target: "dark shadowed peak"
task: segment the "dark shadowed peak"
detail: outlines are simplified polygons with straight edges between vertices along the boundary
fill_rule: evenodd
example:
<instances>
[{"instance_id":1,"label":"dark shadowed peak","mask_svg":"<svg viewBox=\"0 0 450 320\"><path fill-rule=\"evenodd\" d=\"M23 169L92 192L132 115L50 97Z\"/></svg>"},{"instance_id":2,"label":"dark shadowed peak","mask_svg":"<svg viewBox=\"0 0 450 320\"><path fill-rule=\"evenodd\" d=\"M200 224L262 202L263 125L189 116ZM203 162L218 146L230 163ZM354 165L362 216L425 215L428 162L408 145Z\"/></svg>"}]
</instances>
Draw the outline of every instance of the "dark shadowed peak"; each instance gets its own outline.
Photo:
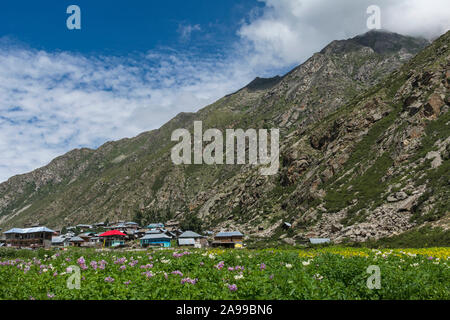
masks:
<instances>
[{"instance_id":1,"label":"dark shadowed peak","mask_svg":"<svg viewBox=\"0 0 450 320\"><path fill-rule=\"evenodd\" d=\"M282 79L282 77L281 77L277 75L277 76L270 78L263 78L257 77L245 87L251 91L265 90L273 87L279 83Z\"/></svg>"},{"instance_id":2,"label":"dark shadowed peak","mask_svg":"<svg viewBox=\"0 0 450 320\"><path fill-rule=\"evenodd\" d=\"M372 30L364 34L357 36L352 39L351 40L361 45L372 48L376 52L381 54L385 53L389 53L405 49L408 51L417 51L425 47L429 42L422 38L416 38L408 36L404 36L399 34L387 31L381 30Z\"/></svg>"},{"instance_id":3,"label":"dark shadowed peak","mask_svg":"<svg viewBox=\"0 0 450 320\"><path fill-rule=\"evenodd\" d=\"M372 30L350 39L333 41L320 52L323 54L339 54L360 49L362 47L369 47L379 54L389 54L397 52L403 49L410 53L415 54L428 45L430 43L425 39L406 36L383 30Z\"/></svg>"}]
</instances>

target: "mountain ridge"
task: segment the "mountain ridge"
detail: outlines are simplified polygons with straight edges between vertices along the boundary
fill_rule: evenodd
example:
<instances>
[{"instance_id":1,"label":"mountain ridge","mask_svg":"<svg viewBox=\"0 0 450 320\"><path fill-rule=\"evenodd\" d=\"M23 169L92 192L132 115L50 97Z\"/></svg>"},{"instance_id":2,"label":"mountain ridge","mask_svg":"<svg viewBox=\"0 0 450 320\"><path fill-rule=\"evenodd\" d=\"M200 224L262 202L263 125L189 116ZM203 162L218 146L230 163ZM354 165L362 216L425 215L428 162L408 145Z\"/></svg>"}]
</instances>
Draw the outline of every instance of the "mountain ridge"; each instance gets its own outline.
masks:
<instances>
[{"instance_id":1,"label":"mountain ridge","mask_svg":"<svg viewBox=\"0 0 450 320\"><path fill-rule=\"evenodd\" d=\"M308 135L309 131L324 125L330 117L356 99L360 101L392 72L398 69L426 44L420 41L409 48L398 48L391 52L378 53L370 47L359 44L341 52L340 42L336 50L328 46L282 77L278 78L276 85L256 90L246 87L194 113L181 113L160 128L131 138L107 143L95 150L85 149L72 150L68 155L56 158L47 166L0 184L0 225L8 225L38 222L60 227L67 224L93 222L107 218L133 219L137 210L149 219L166 219L176 216L186 219L196 216L202 219L206 227L229 228L241 228L257 236L277 236L279 221L290 220L296 228L295 234L282 238L292 242L301 234L309 232L332 236L331 226L338 228L339 221L307 220L305 216L320 217L317 208L323 208L327 213L330 209L341 209L330 198L334 191L317 188L326 181L308 181L315 173L305 167L313 166L316 171L325 164L310 162L314 155L326 159L328 147L340 139L341 124L337 123L325 129L324 133L309 137L305 149L293 151ZM231 127L250 128L279 127L282 133L282 167L278 177L266 178L255 175L251 166L170 166L170 132L179 127L192 129L193 119L202 120L205 127L226 128ZM368 126L389 117L388 102L376 99L367 108L372 109ZM344 161L342 153L335 170L324 167L322 173L334 176ZM298 193L310 194L305 188L315 186L318 197L309 200ZM354 230L343 226L334 237L342 241L343 233ZM423 103L418 110L428 109L433 115L433 106ZM318 202L303 210L306 201ZM356 240L365 240L363 236L348 234ZM263 226L264 232L257 232L254 226ZM414 224L404 224L404 229L410 229ZM340 220L347 219L342 212ZM448 34L443 37L448 43Z\"/></svg>"}]
</instances>

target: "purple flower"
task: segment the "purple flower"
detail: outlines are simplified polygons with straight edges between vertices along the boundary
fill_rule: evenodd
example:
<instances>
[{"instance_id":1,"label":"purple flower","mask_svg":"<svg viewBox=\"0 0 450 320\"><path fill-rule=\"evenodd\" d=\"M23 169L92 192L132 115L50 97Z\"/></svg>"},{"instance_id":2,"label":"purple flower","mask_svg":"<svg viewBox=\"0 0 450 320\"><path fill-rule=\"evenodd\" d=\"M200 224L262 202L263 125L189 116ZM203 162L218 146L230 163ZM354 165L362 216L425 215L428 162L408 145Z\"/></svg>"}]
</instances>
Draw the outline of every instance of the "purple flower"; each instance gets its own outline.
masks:
<instances>
[{"instance_id":1,"label":"purple flower","mask_svg":"<svg viewBox=\"0 0 450 320\"><path fill-rule=\"evenodd\" d=\"M53 294L47 293L47 297L51 299L52 299L56 296Z\"/></svg>"},{"instance_id":2,"label":"purple flower","mask_svg":"<svg viewBox=\"0 0 450 320\"><path fill-rule=\"evenodd\" d=\"M95 261L91 261L90 264L93 269L96 270L98 266L97 267L97 262Z\"/></svg>"},{"instance_id":3,"label":"purple flower","mask_svg":"<svg viewBox=\"0 0 450 320\"><path fill-rule=\"evenodd\" d=\"M108 277L107 278L106 276L105 281L110 283L114 282L114 278Z\"/></svg>"},{"instance_id":4,"label":"purple flower","mask_svg":"<svg viewBox=\"0 0 450 320\"><path fill-rule=\"evenodd\" d=\"M191 285L195 285L198 280L197 278L195 279L188 278L184 278L181 280L181 284L188 283L193 284Z\"/></svg>"},{"instance_id":5,"label":"purple flower","mask_svg":"<svg viewBox=\"0 0 450 320\"><path fill-rule=\"evenodd\" d=\"M220 270L224 267L224 261L221 261L214 267Z\"/></svg>"},{"instance_id":6,"label":"purple flower","mask_svg":"<svg viewBox=\"0 0 450 320\"><path fill-rule=\"evenodd\" d=\"M271 275L270 275L269 279L272 280L274 276L273 274Z\"/></svg>"},{"instance_id":7,"label":"purple flower","mask_svg":"<svg viewBox=\"0 0 450 320\"><path fill-rule=\"evenodd\" d=\"M124 282L124 284L128 286L131 282L129 279L128 281Z\"/></svg>"},{"instance_id":8,"label":"purple flower","mask_svg":"<svg viewBox=\"0 0 450 320\"><path fill-rule=\"evenodd\" d=\"M262 270L266 269L266 265L263 263L261 263L260 266L260 270Z\"/></svg>"},{"instance_id":9,"label":"purple flower","mask_svg":"<svg viewBox=\"0 0 450 320\"><path fill-rule=\"evenodd\" d=\"M126 269L126 265L122 265L119 269L122 271L124 271Z\"/></svg>"},{"instance_id":10,"label":"purple flower","mask_svg":"<svg viewBox=\"0 0 450 320\"><path fill-rule=\"evenodd\" d=\"M230 285L228 285L228 289L232 292L237 291L237 286L234 284Z\"/></svg>"},{"instance_id":11,"label":"purple flower","mask_svg":"<svg viewBox=\"0 0 450 320\"><path fill-rule=\"evenodd\" d=\"M150 271L146 271L148 272L142 272L142 274L146 276L147 280L148 279L152 277L153 277L153 273Z\"/></svg>"},{"instance_id":12,"label":"purple flower","mask_svg":"<svg viewBox=\"0 0 450 320\"><path fill-rule=\"evenodd\" d=\"M170 273L177 275L183 276L183 273L181 271L177 270L173 271Z\"/></svg>"},{"instance_id":13,"label":"purple flower","mask_svg":"<svg viewBox=\"0 0 450 320\"><path fill-rule=\"evenodd\" d=\"M78 264L80 265L84 265L85 264L85 260L84 257L80 257L77 261Z\"/></svg>"}]
</instances>

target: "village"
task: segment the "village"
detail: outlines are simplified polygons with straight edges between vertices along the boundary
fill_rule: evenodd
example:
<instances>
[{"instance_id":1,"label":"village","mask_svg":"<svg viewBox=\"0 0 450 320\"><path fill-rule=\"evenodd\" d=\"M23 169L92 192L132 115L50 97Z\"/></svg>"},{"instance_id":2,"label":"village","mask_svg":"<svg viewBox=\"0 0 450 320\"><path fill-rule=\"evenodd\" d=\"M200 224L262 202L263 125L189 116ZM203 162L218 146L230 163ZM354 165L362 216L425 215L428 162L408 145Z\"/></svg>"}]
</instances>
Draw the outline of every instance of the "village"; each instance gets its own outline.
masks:
<instances>
[{"instance_id":1,"label":"village","mask_svg":"<svg viewBox=\"0 0 450 320\"><path fill-rule=\"evenodd\" d=\"M237 230L216 232L206 231L199 233L189 230L181 230L179 221L171 220L164 223L151 223L142 227L137 222L130 221L100 222L92 224L78 224L74 226L68 226L58 230L54 230L38 224L28 225L22 228L15 227L3 232L0 227L0 247L24 249L81 247L86 248L108 249L121 248L128 249L165 248L187 247L198 248L220 247L225 248L245 248L244 234ZM329 243L331 239L307 237L306 241L311 245ZM280 226L285 230L292 228L290 223L285 222Z\"/></svg>"},{"instance_id":2,"label":"village","mask_svg":"<svg viewBox=\"0 0 450 320\"><path fill-rule=\"evenodd\" d=\"M203 248L212 247L241 248L245 246L243 242L244 236L240 231L224 231L216 233L205 231L202 235L190 230L181 230L178 221L169 221L165 223L152 223L142 227L137 222L116 221L112 223L101 222L93 224L81 224L65 227L60 230L53 230L44 226L34 225L24 228L12 228L1 233L0 240L0 247L23 248L35 249L40 248L61 248L74 247L97 248L128 248L132 249L184 247Z\"/></svg>"}]
</instances>

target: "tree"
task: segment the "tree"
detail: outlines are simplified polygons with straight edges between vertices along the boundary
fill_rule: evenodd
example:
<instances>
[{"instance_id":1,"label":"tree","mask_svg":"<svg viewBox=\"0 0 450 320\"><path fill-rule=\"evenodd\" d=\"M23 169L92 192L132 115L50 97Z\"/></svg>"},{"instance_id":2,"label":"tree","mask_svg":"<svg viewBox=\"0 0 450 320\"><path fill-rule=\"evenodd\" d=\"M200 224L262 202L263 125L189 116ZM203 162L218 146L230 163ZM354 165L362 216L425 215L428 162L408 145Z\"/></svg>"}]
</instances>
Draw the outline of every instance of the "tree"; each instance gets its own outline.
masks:
<instances>
[{"instance_id":1,"label":"tree","mask_svg":"<svg viewBox=\"0 0 450 320\"><path fill-rule=\"evenodd\" d=\"M195 215L190 215L192 216L186 217L180 224L180 228L181 226L182 230L189 230L193 231L197 233L201 233L203 231L202 228L202 220Z\"/></svg>"}]
</instances>

